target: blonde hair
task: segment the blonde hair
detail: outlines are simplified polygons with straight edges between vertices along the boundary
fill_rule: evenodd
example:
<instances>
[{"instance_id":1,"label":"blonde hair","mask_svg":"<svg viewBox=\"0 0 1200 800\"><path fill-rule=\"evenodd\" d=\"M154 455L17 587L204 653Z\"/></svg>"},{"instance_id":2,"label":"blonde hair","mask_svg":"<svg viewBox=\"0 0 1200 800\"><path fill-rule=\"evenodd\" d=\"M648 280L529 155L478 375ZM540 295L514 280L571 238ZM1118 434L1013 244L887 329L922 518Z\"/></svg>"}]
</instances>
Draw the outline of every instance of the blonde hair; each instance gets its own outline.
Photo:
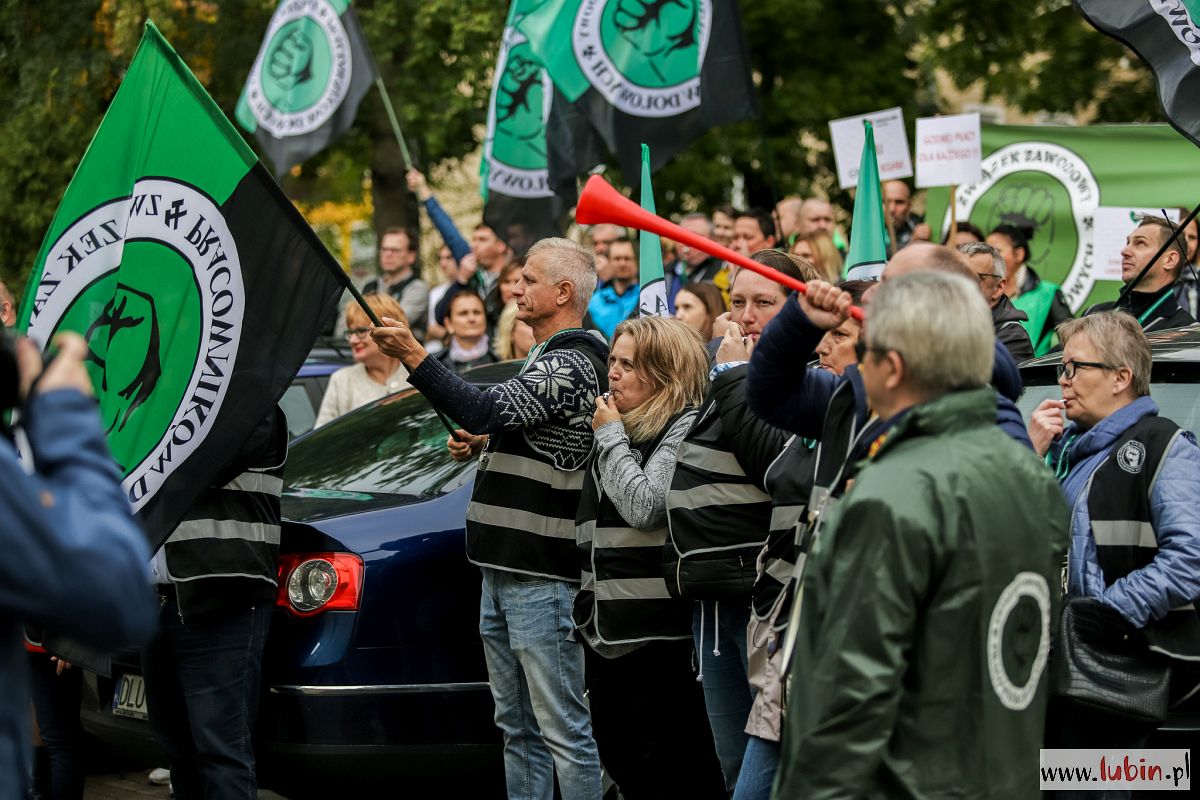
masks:
<instances>
[{"instance_id":1,"label":"blonde hair","mask_svg":"<svg viewBox=\"0 0 1200 800\"><path fill-rule=\"evenodd\" d=\"M841 279L844 260L830 235L822 232L816 232L798 236L792 246L793 249L796 243L803 241L808 243L814 255L814 265L822 274L822 279L834 283Z\"/></svg>"},{"instance_id":2,"label":"blonde hair","mask_svg":"<svg viewBox=\"0 0 1200 800\"><path fill-rule=\"evenodd\" d=\"M679 320L660 317L642 317L621 322L614 332L613 343L626 334L633 339L635 349L634 368L653 390L650 399L622 415L626 431L633 442L648 441L659 435L673 416L689 406L700 405L708 388L708 357L698 331Z\"/></svg>"},{"instance_id":3,"label":"blonde hair","mask_svg":"<svg viewBox=\"0 0 1200 800\"><path fill-rule=\"evenodd\" d=\"M363 299L379 318L388 317L399 321L408 324L408 319L398 302L388 294L366 294ZM347 328L366 327L372 324L367 314L355 300L350 300L344 308L344 312Z\"/></svg>"},{"instance_id":4,"label":"blonde hair","mask_svg":"<svg viewBox=\"0 0 1200 800\"><path fill-rule=\"evenodd\" d=\"M494 349L497 356L502 360L511 360L515 357L513 333L517 319L518 308L515 303L509 303L502 311L496 324Z\"/></svg>"},{"instance_id":5,"label":"blonde hair","mask_svg":"<svg viewBox=\"0 0 1200 800\"><path fill-rule=\"evenodd\" d=\"M1127 367L1132 373L1131 385L1137 397L1149 396L1152 353L1149 342L1141 326L1134 317L1123 311L1107 311L1092 314L1060 324L1056 329L1061 344L1064 348L1070 339L1078 335L1085 335L1095 348L1101 361L1116 368Z\"/></svg>"}]
</instances>

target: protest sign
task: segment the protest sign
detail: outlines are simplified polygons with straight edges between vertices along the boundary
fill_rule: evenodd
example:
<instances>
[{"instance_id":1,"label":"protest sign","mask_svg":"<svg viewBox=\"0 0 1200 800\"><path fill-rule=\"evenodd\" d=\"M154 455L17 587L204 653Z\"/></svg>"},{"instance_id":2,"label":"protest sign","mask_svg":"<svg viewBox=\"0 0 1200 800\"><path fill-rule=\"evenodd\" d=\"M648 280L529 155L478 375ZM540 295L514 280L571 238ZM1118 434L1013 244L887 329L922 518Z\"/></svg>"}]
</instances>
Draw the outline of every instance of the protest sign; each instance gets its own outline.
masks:
<instances>
[{"instance_id":1,"label":"protest sign","mask_svg":"<svg viewBox=\"0 0 1200 800\"><path fill-rule=\"evenodd\" d=\"M913 176L912 165L902 111L898 107L831 121L830 130L840 188L847 189L857 186L862 150L865 137L863 120L871 121L874 132L880 181Z\"/></svg>"},{"instance_id":2,"label":"protest sign","mask_svg":"<svg viewBox=\"0 0 1200 800\"><path fill-rule=\"evenodd\" d=\"M982 141L980 131L980 119L978 113L965 114L917 119L916 124L916 187L921 188L976 183L981 177Z\"/></svg>"}]
</instances>

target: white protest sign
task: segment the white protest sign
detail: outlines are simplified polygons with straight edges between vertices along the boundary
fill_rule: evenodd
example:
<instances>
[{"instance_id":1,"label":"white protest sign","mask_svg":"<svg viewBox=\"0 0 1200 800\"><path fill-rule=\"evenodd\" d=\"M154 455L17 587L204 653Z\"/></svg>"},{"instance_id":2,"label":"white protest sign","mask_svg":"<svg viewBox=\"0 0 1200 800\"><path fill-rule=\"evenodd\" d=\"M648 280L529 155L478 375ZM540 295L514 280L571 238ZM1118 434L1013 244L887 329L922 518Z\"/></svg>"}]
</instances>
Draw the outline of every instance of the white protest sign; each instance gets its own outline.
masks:
<instances>
[{"instance_id":1,"label":"white protest sign","mask_svg":"<svg viewBox=\"0 0 1200 800\"><path fill-rule=\"evenodd\" d=\"M1093 235L1093 275L1096 280L1122 281L1121 259L1121 250L1125 247L1127 238L1138 225L1143 215L1162 216L1162 209L1115 207L1100 207L1094 208L1092 229ZM1168 218L1176 225L1180 219L1178 209L1166 208Z\"/></svg>"},{"instance_id":2,"label":"white protest sign","mask_svg":"<svg viewBox=\"0 0 1200 800\"><path fill-rule=\"evenodd\" d=\"M913 175L912 165L902 112L899 107L830 121L830 130L840 188L847 189L857 186L865 134L863 120L869 120L873 125L876 150L881 181L909 177Z\"/></svg>"},{"instance_id":3,"label":"white protest sign","mask_svg":"<svg viewBox=\"0 0 1200 800\"><path fill-rule=\"evenodd\" d=\"M980 124L980 119L976 113L916 119L916 187L921 188L972 184L981 180L981 162L982 158Z\"/></svg>"}]
</instances>

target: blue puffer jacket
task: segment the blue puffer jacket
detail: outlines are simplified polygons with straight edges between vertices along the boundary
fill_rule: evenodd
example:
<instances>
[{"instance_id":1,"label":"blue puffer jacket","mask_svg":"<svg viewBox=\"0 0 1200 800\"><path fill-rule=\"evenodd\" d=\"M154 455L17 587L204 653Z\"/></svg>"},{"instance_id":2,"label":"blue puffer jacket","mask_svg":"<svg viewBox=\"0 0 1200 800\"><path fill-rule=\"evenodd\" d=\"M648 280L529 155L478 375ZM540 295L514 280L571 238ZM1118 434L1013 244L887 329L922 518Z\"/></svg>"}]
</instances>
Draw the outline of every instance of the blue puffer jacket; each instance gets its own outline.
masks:
<instances>
[{"instance_id":1,"label":"blue puffer jacket","mask_svg":"<svg viewBox=\"0 0 1200 800\"><path fill-rule=\"evenodd\" d=\"M1072 510L1070 557L1068 567L1068 596L1094 596L1120 612L1139 629L1165 616L1170 609L1190 603L1200 596L1200 451L1190 433L1177 437L1169 448L1151 496L1151 514L1159 551L1150 564L1108 585L1098 563L1085 488L1124 431L1145 416L1158 415L1158 406L1150 397L1143 397L1111 414L1088 431L1082 431L1072 423L1048 453L1047 462L1058 471L1062 486Z\"/></svg>"}]
</instances>

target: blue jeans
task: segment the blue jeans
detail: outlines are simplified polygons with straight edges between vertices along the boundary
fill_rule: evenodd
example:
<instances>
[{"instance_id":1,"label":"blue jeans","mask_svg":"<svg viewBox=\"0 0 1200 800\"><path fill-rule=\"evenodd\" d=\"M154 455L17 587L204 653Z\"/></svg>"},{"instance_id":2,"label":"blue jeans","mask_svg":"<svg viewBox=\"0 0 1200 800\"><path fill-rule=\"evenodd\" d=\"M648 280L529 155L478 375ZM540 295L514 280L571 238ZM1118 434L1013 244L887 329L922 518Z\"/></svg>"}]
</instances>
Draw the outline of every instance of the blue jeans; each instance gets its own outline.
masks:
<instances>
[{"instance_id":1,"label":"blue jeans","mask_svg":"<svg viewBox=\"0 0 1200 800\"><path fill-rule=\"evenodd\" d=\"M260 694L262 654L272 612L271 604L262 604L184 625L174 601L166 601L161 609L159 631L141 655L151 727L168 754L175 799L185 800L256 800L257 782L251 739Z\"/></svg>"},{"instance_id":2,"label":"blue jeans","mask_svg":"<svg viewBox=\"0 0 1200 800\"><path fill-rule=\"evenodd\" d=\"M61 675L56 674L57 666L46 653L30 653L31 689L36 718L49 762L49 786L41 785L41 796L47 800L76 800L83 797L86 760L83 750L85 735L79 716L82 687L82 669L78 667L67 668Z\"/></svg>"},{"instance_id":3,"label":"blue jeans","mask_svg":"<svg viewBox=\"0 0 1200 800\"><path fill-rule=\"evenodd\" d=\"M564 581L529 577L482 567L480 629L495 708L495 721L503 736L507 793L510 800L552 800L556 769L562 800L599 800L602 795L601 769L584 688L584 652L576 637L572 615L576 587Z\"/></svg>"},{"instance_id":4,"label":"blue jeans","mask_svg":"<svg viewBox=\"0 0 1200 800\"><path fill-rule=\"evenodd\" d=\"M749 736L745 730L754 698L748 675L747 627L750 613L749 603L698 601L695 608L693 629L697 653L700 660L703 691L708 718L727 790L731 793L738 782L738 775Z\"/></svg>"},{"instance_id":5,"label":"blue jeans","mask_svg":"<svg viewBox=\"0 0 1200 800\"><path fill-rule=\"evenodd\" d=\"M748 741L732 800L770 800L774 780L780 758L780 743L751 735Z\"/></svg>"}]
</instances>

